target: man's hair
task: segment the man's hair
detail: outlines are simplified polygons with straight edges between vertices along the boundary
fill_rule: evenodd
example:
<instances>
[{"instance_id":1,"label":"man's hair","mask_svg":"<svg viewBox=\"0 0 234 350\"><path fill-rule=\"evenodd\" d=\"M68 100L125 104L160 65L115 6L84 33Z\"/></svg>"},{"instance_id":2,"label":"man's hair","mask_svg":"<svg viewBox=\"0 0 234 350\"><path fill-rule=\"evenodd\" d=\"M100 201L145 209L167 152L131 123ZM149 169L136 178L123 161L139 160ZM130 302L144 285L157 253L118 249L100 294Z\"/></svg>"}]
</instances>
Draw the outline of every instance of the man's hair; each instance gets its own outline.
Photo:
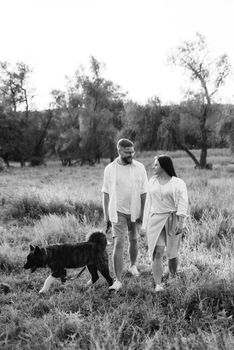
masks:
<instances>
[{"instance_id":1,"label":"man's hair","mask_svg":"<svg viewBox=\"0 0 234 350\"><path fill-rule=\"evenodd\" d=\"M134 147L134 143L128 139L124 138L123 138L119 140L117 144L117 148L119 151L119 148L132 147Z\"/></svg>"}]
</instances>

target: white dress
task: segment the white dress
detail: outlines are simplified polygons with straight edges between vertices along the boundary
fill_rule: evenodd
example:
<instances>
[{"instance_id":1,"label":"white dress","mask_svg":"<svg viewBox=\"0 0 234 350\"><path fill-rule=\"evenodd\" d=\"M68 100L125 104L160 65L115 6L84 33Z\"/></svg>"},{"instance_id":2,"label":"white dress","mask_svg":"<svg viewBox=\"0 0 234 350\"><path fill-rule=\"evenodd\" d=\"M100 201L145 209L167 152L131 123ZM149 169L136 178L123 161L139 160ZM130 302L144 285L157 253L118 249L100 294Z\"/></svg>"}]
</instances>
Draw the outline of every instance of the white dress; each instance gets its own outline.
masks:
<instances>
[{"instance_id":1,"label":"white dress","mask_svg":"<svg viewBox=\"0 0 234 350\"><path fill-rule=\"evenodd\" d=\"M149 189L147 195L148 195L149 209L146 231L148 243L150 259L153 259L153 254L162 229L165 227L166 235L166 249L167 255L169 259L177 257L181 236L182 235L175 235L175 229L177 225L178 219L178 206L177 202L181 201L180 197L176 203L175 198L175 182L173 177L164 185L160 185L157 177L153 177L149 182ZM184 192L182 200L186 200L186 195Z\"/></svg>"}]
</instances>

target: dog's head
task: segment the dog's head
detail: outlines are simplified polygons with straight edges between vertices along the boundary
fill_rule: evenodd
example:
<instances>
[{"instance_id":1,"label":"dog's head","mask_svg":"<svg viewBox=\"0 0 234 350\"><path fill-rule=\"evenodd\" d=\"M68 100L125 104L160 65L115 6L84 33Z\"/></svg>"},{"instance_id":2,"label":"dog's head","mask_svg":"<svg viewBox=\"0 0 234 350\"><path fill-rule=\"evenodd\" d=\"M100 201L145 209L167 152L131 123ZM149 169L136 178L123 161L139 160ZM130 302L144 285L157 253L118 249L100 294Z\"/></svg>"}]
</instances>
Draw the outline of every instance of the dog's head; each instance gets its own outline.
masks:
<instances>
[{"instance_id":1,"label":"dog's head","mask_svg":"<svg viewBox=\"0 0 234 350\"><path fill-rule=\"evenodd\" d=\"M25 265L24 266L25 269L31 269L31 272L34 272L38 267L42 267L42 262L43 258L42 257L42 253L41 249L37 246L35 247L31 245L30 246L30 252L27 257L27 261Z\"/></svg>"}]
</instances>

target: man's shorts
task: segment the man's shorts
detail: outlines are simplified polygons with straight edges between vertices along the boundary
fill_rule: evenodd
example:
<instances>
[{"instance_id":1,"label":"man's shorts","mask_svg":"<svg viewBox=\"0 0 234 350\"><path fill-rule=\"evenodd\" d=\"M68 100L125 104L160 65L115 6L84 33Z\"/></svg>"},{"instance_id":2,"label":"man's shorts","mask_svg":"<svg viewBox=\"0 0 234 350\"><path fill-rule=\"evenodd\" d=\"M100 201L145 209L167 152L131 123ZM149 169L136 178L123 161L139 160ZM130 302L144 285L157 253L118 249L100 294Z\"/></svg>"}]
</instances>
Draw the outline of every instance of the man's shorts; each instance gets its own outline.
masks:
<instances>
[{"instance_id":1,"label":"man's shorts","mask_svg":"<svg viewBox=\"0 0 234 350\"><path fill-rule=\"evenodd\" d=\"M138 223L132 222L131 221L131 215L126 214L118 212L117 211L118 218L118 222L116 223L112 223L112 236L115 237L120 237L124 238L127 233L128 233L129 240L136 240L139 230L140 226Z\"/></svg>"}]
</instances>

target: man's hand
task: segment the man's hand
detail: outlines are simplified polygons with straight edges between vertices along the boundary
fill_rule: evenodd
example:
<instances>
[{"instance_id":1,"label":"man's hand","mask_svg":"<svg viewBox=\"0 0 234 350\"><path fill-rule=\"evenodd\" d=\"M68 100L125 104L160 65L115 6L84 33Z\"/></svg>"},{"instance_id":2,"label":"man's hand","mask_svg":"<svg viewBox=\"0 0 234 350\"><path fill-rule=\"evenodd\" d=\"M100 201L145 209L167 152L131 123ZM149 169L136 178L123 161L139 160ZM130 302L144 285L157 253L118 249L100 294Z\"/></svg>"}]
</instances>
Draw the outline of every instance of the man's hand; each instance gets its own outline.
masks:
<instances>
[{"instance_id":1,"label":"man's hand","mask_svg":"<svg viewBox=\"0 0 234 350\"><path fill-rule=\"evenodd\" d=\"M108 233L109 230L112 226L111 221L108 219L106 222L106 229L105 233Z\"/></svg>"},{"instance_id":2,"label":"man's hand","mask_svg":"<svg viewBox=\"0 0 234 350\"><path fill-rule=\"evenodd\" d=\"M136 218L136 223L141 225L142 223L142 218L141 217L137 219Z\"/></svg>"},{"instance_id":3,"label":"man's hand","mask_svg":"<svg viewBox=\"0 0 234 350\"><path fill-rule=\"evenodd\" d=\"M178 235L183 233L183 227L179 225L178 225L175 230L175 235Z\"/></svg>"}]
</instances>

